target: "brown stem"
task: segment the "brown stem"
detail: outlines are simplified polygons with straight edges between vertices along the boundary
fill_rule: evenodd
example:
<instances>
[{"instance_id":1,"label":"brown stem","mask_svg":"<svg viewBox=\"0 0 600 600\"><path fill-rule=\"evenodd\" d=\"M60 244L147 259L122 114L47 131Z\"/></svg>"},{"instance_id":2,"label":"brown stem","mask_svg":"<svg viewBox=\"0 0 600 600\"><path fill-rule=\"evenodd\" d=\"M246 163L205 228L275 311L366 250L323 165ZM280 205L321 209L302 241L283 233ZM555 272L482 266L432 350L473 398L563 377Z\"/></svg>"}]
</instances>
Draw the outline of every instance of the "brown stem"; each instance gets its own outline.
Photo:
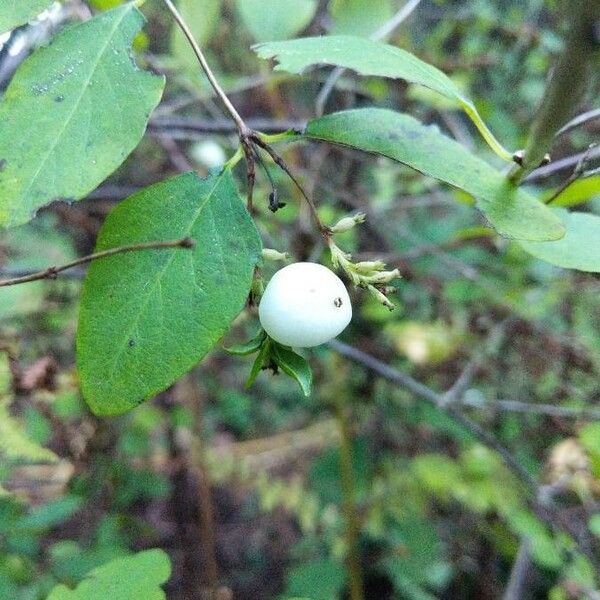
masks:
<instances>
[{"instance_id":1,"label":"brown stem","mask_svg":"<svg viewBox=\"0 0 600 600\"><path fill-rule=\"evenodd\" d=\"M346 527L347 559L350 583L350 600L364 600L364 588L359 546L360 522L355 503L354 475L352 455L352 439L343 395L339 394L335 402L336 415L340 432L340 471L343 501L343 510L345 515Z\"/></svg>"},{"instance_id":2,"label":"brown stem","mask_svg":"<svg viewBox=\"0 0 600 600\"><path fill-rule=\"evenodd\" d=\"M268 153L273 160L289 177L301 193L309 209L315 225L325 240L329 240L331 233L329 228L322 223L313 200L309 195L285 162L273 149L270 145L263 141L257 134L253 133L249 139Z\"/></svg>"},{"instance_id":3,"label":"brown stem","mask_svg":"<svg viewBox=\"0 0 600 600\"><path fill-rule=\"evenodd\" d=\"M176 22L187 39L195 54L204 72L215 92L222 102L229 114L236 124L240 137L247 138L251 134L251 130L245 123L221 87L213 73L204 55L187 24L171 0L164 0L164 1Z\"/></svg>"},{"instance_id":4,"label":"brown stem","mask_svg":"<svg viewBox=\"0 0 600 600\"><path fill-rule=\"evenodd\" d=\"M38 280L55 278L59 273L68 269L88 263L95 260L111 256L118 254L142 250L172 248L193 248L195 244L191 238L187 237L182 239L173 241L149 242L133 244L109 249L85 256L60 266L52 266L40 271L23 276L7 279L0 281L0 287L10 286Z\"/></svg>"}]
</instances>

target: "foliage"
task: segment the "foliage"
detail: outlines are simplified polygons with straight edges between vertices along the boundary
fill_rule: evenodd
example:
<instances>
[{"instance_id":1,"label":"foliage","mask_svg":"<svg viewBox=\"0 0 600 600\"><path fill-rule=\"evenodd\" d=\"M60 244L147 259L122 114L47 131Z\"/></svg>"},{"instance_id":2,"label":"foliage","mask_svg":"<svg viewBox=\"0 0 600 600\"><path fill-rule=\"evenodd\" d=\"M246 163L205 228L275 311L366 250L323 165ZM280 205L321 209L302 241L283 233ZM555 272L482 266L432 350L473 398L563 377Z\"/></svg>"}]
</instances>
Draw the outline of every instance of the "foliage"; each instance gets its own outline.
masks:
<instances>
[{"instance_id":1,"label":"foliage","mask_svg":"<svg viewBox=\"0 0 600 600\"><path fill-rule=\"evenodd\" d=\"M78 200L91 191L118 167L141 139L150 113L160 100L164 79L138 69L130 55L131 41L142 25L144 19L131 2L71 28L58 35L50 46L38 50L21 66L3 97L0 106L0 226L12 226L24 223L31 219L39 208L56 199Z\"/></svg>"},{"instance_id":2,"label":"foliage","mask_svg":"<svg viewBox=\"0 0 600 600\"><path fill-rule=\"evenodd\" d=\"M166 554L160 550L147 550L134 556L116 559L91 571L75 590L70 590L65 586L58 586L52 590L48 600L86 600L103 599L109 596L117 600L131 600L142 597L151 600L164 600L166 596L159 586L170 577L170 567L169 560Z\"/></svg>"},{"instance_id":3,"label":"foliage","mask_svg":"<svg viewBox=\"0 0 600 600\"><path fill-rule=\"evenodd\" d=\"M454 101L461 106L473 121L494 152L506 160L510 160L510 155L495 138L483 121L472 101L465 97L450 79L442 72L402 49L359 37L345 36L328 36L317 38L305 38L288 42L257 45L256 50L261 58L275 58L279 61L276 68L300 74L309 65L324 63L352 69L363 75L369 75L404 79L410 82L425 86Z\"/></svg>"},{"instance_id":4,"label":"foliage","mask_svg":"<svg viewBox=\"0 0 600 600\"><path fill-rule=\"evenodd\" d=\"M523 546L530 559L529 595L564 600L598 593L594 566L600 550L600 457L597 392L600 361L598 282L586 272L599 272L597 149L589 148L598 127L593 119L556 135L551 161L518 187L506 177L519 169L507 148L524 148L563 38L556 2L422 2L383 44L367 38L406 5L399 1L180 0L176 2L229 100L246 124L262 131L246 133L209 83L164 2L104 0L54 6L52 26L34 19L50 2L1 2L0 33L21 25L0 44L0 281L87 257L59 275L50 268L39 280L0 289L0 597L21 600L84 598L194 598L218 583L224 596L323 600L348 599L356 568L347 558L358 555L367 599L503 596ZM256 308L268 277L289 257L330 265L347 279L355 318L341 337L361 356L355 364L336 342L300 354L257 331ZM320 65L345 68L325 103L334 111L316 118L313 105L330 73ZM597 109L598 73L593 72L588 99L578 107L565 91L565 105L575 114ZM237 188L249 191L244 159L253 158L256 175L253 202L244 202ZM426 394L417 397L400 383L410 375ZM107 258L89 258L90 253L121 249ZM256 56L277 62L274 73Z\"/></svg>"},{"instance_id":5,"label":"foliage","mask_svg":"<svg viewBox=\"0 0 600 600\"><path fill-rule=\"evenodd\" d=\"M123 254L98 261L91 267L83 291L77 342L78 364L83 392L92 409L99 415L121 414L164 389L201 359L225 332L242 308L250 288L253 272L260 255L260 239L235 189L228 169L202 180L192 174L183 175L152 186L122 202L108 218L101 232L96 249L102 250L134 242L148 242L159 238L176 239L191 238L196 246L189 251L149 251L143 254ZM226 229L219 228L217 224L227 221L229 225ZM128 273L127 281L123 281L122 273ZM159 371L154 367L157 363L163 364Z\"/></svg>"},{"instance_id":6,"label":"foliage","mask_svg":"<svg viewBox=\"0 0 600 600\"><path fill-rule=\"evenodd\" d=\"M386 156L459 188L476 198L478 207L499 233L513 238L539 241L558 239L564 235L564 230L558 218L551 214L550 210L526 193L510 185L500 173L456 142L442 135L436 127L424 126L410 116L381 109L358 109L332 114L310 122L304 133L309 138L338 143Z\"/></svg>"},{"instance_id":7,"label":"foliage","mask_svg":"<svg viewBox=\"0 0 600 600\"><path fill-rule=\"evenodd\" d=\"M0 34L8 31L26 22L44 10L51 4L51 0L7 0L0 14Z\"/></svg>"}]
</instances>

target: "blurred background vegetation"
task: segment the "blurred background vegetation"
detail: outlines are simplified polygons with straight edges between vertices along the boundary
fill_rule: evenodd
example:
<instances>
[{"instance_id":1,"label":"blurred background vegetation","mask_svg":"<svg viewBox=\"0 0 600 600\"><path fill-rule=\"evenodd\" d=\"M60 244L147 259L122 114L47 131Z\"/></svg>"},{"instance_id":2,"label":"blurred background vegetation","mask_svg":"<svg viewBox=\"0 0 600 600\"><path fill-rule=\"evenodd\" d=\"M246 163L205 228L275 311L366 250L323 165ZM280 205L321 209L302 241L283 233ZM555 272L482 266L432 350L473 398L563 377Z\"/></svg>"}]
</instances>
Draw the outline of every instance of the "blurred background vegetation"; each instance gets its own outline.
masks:
<instances>
[{"instance_id":1,"label":"blurred background vegetation","mask_svg":"<svg viewBox=\"0 0 600 600\"><path fill-rule=\"evenodd\" d=\"M340 339L443 394L464 374L457 404L447 412L343 355L344 346L320 347L307 353L315 376L314 394L307 400L292 380L264 372L249 391L243 387L252 361L216 350L173 388L121 418L97 419L87 409L78 392L73 348L82 272L74 270L57 279L2 289L0 302L0 599L43 599L57 582L75 585L92 568L136 551L158 547L169 553L174 569L166 588L168 599L209 599L208 589L220 587L215 598L332 600L350 597L346 557L356 535L366 599L598 598L597 569L600 562L600 413L600 286L596 275L562 270L536 260L511 241L489 236L465 196L405 167L342 148L306 143L287 146L285 158L310 190L326 224L356 210L367 213L367 223L339 237L340 245L362 259L382 258L402 272L391 313L359 291L352 290L355 317ZM167 75L167 88L142 143L117 173L80 204L53 203L30 224L0 234L0 268L4 276L62 263L92 251L97 231L113 205L136 189L188 169L205 174L233 154L238 138L161 1L150 0L142 7L149 24L136 40L137 62ZM559 2L538 0L423 0L387 39L443 70L473 99L491 129L508 148L522 148L550 69L563 45ZM315 101L331 69L317 69L300 78L275 71L249 49L257 41L334 33L370 36L403 7L397 0L180 0L179 4L230 98L249 123L266 132L298 127L315 114ZM437 126L492 163L498 164L463 114L428 90L399 81L360 79L346 71L327 100L326 111L372 104L406 112ZM271 164L266 164L285 207L273 214L268 207L270 184L263 170L258 171L255 217L266 245L299 259L328 263L329 257L293 185ZM557 137L551 155L568 167L539 169L526 184L539 195L549 194L570 176L580 154L599 136L600 120L592 120ZM455 416L464 413L507 447L527 473L539 481L538 499L551 497L558 528L533 509L531 497L501 458ZM563 201L600 215L600 180L597 175L568 188ZM117 5L119 0L66 1L54 31L72 19ZM225 344L248 340L259 328L253 310L241 314ZM572 115L600 108L598 68L585 101ZM14 33L27 41L23 54L40 42L35 22ZM10 37L0 52L0 65L8 63ZM238 167L240 189L245 185L243 167ZM4 88L11 72L0 70ZM278 267L266 265L266 277Z\"/></svg>"}]
</instances>

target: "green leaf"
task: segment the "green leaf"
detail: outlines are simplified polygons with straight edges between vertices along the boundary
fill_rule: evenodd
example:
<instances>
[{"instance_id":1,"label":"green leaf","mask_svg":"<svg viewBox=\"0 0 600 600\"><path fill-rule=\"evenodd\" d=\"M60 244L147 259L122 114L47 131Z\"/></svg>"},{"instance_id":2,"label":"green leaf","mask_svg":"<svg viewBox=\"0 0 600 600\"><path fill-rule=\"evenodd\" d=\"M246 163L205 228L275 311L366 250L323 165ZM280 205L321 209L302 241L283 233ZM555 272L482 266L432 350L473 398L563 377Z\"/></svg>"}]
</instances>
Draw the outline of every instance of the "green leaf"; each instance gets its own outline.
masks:
<instances>
[{"instance_id":1,"label":"green leaf","mask_svg":"<svg viewBox=\"0 0 600 600\"><path fill-rule=\"evenodd\" d=\"M312 372L309 363L301 356L289 348L276 342L272 341L271 352L271 356L276 365L285 373L297 382L305 396L310 396L312 388Z\"/></svg>"},{"instance_id":2,"label":"green leaf","mask_svg":"<svg viewBox=\"0 0 600 600\"><path fill-rule=\"evenodd\" d=\"M192 367L215 345L244 306L251 285L254 269L261 257L261 242L257 231L238 194L229 169L202 179L191 172L153 185L123 201L108 217L99 235L97 251L127 244L192 237L196 243L194 249L147 250L116 255L94 262L90 268L83 287L77 339L77 361L83 394L95 414L107 415L123 413L164 389Z\"/></svg>"},{"instance_id":3,"label":"green leaf","mask_svg":"<svg viewBox=\"0 0 600 600\"><path fill-rule=\"evenodd\" d=\"M266 332L261 328L257 335L252 339L245 343L235 345L223 348L228 354L242 356L248 355L258 351L266 338Z\"/></svg>"},{"instance_id":4,"label":"green leaf","mask_svg":"<svg viewBox=\"0 0 600 600\"><path fill-rule=\"evenodd\" d=\"M560 267L589 272L600 272L600 217L589 213L575 212L570 212L565 209L554 209L555 214L560 217L566 229L566 235L561 239L557 241L534 242L530 241L520 243L524 250L536 257L549 263Z\"/></svg>"},{"instance_id":5,"label":"green leaf","mask_svg":"<svg viewBox=\"0 0 600 600\"><path fill-rule=\"evenodd\" d=\"M495 229L504 236L525 240L556 240L564 235L564 228L558 217L547 207L526 192L511 185L503 175L484 161L471 153L459 143L445 136L434 126L426 126L410 116L383 109L370 108L338 112L309 122L304 133L306 137L345 145L365 151L380 154L407 165L425 174L445 182L466 192L476 198L476 205Z\"/></svg>"},{"instance_id":6,"label":"green leaf","mask_svg":"<svg viewBox=\"0 0 600 600\"><path fill-rule=\"evenodd\" d=\"M585 425L579 432L579 440L586 451L593 455L595 457L600 457L600 422L596 422Z\"/></svg>"},{"instance_id":7,"label":"green leaf","mask_svg":"<svg viewBox=\"0 0 600 600\"><path fill-rule=\"evenodd\" d=\"M371 0L333 0L330 5L329 11L334 20L333 26L330 32L334 35L345 35L368 36L374 32L384 23L389 20L393 13L393 8L391 0L378 0L376 3Z\"/></svg>"},{"instance_id":8,"label":"green leaf","mask_svg":"<svg viewBox=\"0 0 600 600\"><path fill-rule=\"evenodd\" d=\"M600 175L596 176L591 176L587 178L577 180L571 184L563 191L551 202L551 206L560 207L568 207L580 204L590 200L600 195Z\"/></svg>"},{"instance_id":9,"label":"green leaf","mask_svg":"<svg viewBox=\"0 0 600 600\"><path fill-rule=\"evenodd\" d=\"M0 244L6 255L6 261L2 266L10 272L41 270L51 265L63 264L76 258L71 237L67 232L56 227L57 220L53 214L45 214L31 223L7 230L0 230ZM48 310L45 301L45 292L53 286L53 282L43 281L35 281L27 284L4 287L0 289L0 321L24 316L37 312L44 314Z\"/></svg>"},{"instance_id":10,"label":"green leaf","mask_svg":"<svg viewBox=\"0 0 600 600\"><path fill-rule=\"evenodd\" d=\"M308 597L312 600L335 600L339 598L347 581L346 569L340 564L330 559L308 561L292 568L288 575L286 594L294 596Z\"/></svg>"},{"instance_id":11,"label":"green leaf","mask_svg":"<svg viewBox=\"0 0 600 600\"><path fill-rule=\"evenodd\" d=\"M45 462L56 462L58 459L54 453L30 439L25 429L18 419L10 414L7 400L0 400L0 454L9 461L30 463Z\"/></svg>"},{"instance_id":12,"label":"green leaf","mask_svg":"<svg viewBox=\"0 0 600 600\"><path fill-rule=\"evenodd\" d=\"M266 337L263 341L258 354L252 366L250 373L244 387L248 388L252 386L262 369L270 355L272 339Z\"/></svg>"},{"instance_id":13,"label":"green leaf","mask_svg":"<svg viewBox=\"0 0 600 600\"><path fill-rule=\"evenodd\" d=\"M597 537L600 537L600 513L595 513L589 518L588 525L591 533Z\"/></svg>"},{"instance_id":14,"label":"green leaf","mask_svg":"<svg viewBox=\"0 0 600 600\"><path fill-rule=\"evenodd\" d=\"M402 49L365 38L350 36L324 36L255 45L255 50L261 58L275 58L278 62L276 69L298 74L308 67L319 64L330 64L353 70L362 75L404 79L409 82L422 85L456 102L469 116L493 151L505 160L512 161L512 154L501 145L484 123L472 101L464 96L452 81L441 71Z\"/></svg>"},{"instance_id":15,"label":"green leaf","mask_svg":"<svg viewBox=\"0 0 600 600\"><path fill-rule=\"evenodd\" d=\"M289 39L304 29L312 21L318 6L317 0L236 0L237 9L244 23L256 40L260 42Z\"/></svg>"},{"instance_id":16,"label":"green leaf","mask_svg":"<svg viewBox=\"0 0 600 600\"><path fill-rule=\"evenodd\" d=\"M218 24L221 11L221 0L180 0L176 3L178 9L191 31L198 44L202 47L210 40ZM183 66L198 69L198 61L187 39L176 22L173 22L171 33L171 51L173 55Z\"/></svg>"},{"instance_id":17,"label":"green leaf","mask_svg":"<svg viewBox=\"0 0 600 600\"><path fill-rule=\"evenodd\" d=\"M21 519L14 525L15 529L34 530L48 529L65 521L78 511L84 503L80 497L72 495L68 495L53 501L33 508L32 511Z\"/></svg>"},{"instance_id":18,"label":"green leaf","mask_svg":"<svg viewBox=\"0 0 600 600\"><path fill-rule=\"evenodd\" d=\"M144 18L131 2L66 30L54 38L51 44L36 51L20 66L0 103L0 226L20 225L32 218L37 210L54 199L80 199L92 190L120 165L141 139L151 112L160 100L165 79L139 69L131 58L131 41L143 24Z\"/></svg>"},{"instance_id":19,"label":"green leaf","mask_svg":"<svg viewBox=\"0 0 600 600\"><path fill-rule=\"evenodd\" d=\"M3 0L0 10L0 34L11 30L23 24L32 19L47 8L52 2L52 0Z\"/></svg>"},{"instance_id":20,"label":"green leaf","mask_svg":"<svg viewBox=\"0 0 600 600\"><path fill-rule=\"evenodd\" d=\"M153 549L144 551L132 556L115 559L102 566L92 570L76 589L72 590L63 585L56 586L49 595L48 600L117 600L163 600L167 597L160 586L168 580L171 573L170 558L161 550Z\"/></svg>"}]
</instances>

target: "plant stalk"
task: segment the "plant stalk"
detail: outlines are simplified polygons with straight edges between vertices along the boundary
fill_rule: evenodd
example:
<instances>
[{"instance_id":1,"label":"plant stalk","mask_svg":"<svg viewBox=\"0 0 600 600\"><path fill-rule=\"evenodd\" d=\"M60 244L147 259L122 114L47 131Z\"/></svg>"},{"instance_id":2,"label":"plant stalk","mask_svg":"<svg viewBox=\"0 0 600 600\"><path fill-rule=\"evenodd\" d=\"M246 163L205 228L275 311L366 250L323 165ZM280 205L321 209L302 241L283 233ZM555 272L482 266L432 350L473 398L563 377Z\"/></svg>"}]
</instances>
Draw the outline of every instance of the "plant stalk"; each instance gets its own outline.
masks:
<instances>
[{"instance_id":1,"label":"plant stalk","mask_svg":"<svg viewBox=\"0 0 600 600\"><path fill-rule=\"evenodd\" d=\"M340 475L343 499L343 510L346 522L347 565L349 570L350 588L350 600L364 600L364 590L362 569L360 559L359 542L360 522L358 513L356 509L355 498L354 473L352 455L352 439L348 420L348 416L343 396L339 395L335 401L336 416L340 432Z\"/></svg>"},{"instance_id":2,"label":"plant stalk","mask_svg":"<svg viewBox=\"0 0 600 600\"><path fill-rule=\"evenodd\" d=\"M520 162L520 166L514 168L508 177L514 184L520 184L527 175L542 164L556 134L567 121L580 101L586 90L588 79L589 68L598 45L595 39L594 30L594 20L600 16L600 2L596 0L570 0L564 3L567 31L564 49L560 56L544 92L544 96L531 130L528 142Z\"/></svg>"},{"instance_id":3,"label":"plant stalk","mask_svg":"<svg viewBox=\"0 0 600 600\"><path fill-rule=\"evenodd\" d=\"M215 92L220 99L236 125L241 138L246 138L250 135L251 130L245 123L221 87L210 67L201 49L195 39L189 27L176 7L171 0L164 0L167 7L191 46L204 72Z\"/></svg>"},{"instance_id":4,"label":"plant stalk","mask_svg":"<svg viewBox=\"0 0 600 600\"><path fill-rule=\"evenodd\" d=\"M53 279L61 272L71 268L113 255L141 250L173 248L194 248L194 241L190 238L184 238L179 240L171 241L147 242L112 248L85 256L60 266L52 266L40 271L22 276L0 281L0 287L4 287L45 279Z\"/></svg>"}]
</instances>

